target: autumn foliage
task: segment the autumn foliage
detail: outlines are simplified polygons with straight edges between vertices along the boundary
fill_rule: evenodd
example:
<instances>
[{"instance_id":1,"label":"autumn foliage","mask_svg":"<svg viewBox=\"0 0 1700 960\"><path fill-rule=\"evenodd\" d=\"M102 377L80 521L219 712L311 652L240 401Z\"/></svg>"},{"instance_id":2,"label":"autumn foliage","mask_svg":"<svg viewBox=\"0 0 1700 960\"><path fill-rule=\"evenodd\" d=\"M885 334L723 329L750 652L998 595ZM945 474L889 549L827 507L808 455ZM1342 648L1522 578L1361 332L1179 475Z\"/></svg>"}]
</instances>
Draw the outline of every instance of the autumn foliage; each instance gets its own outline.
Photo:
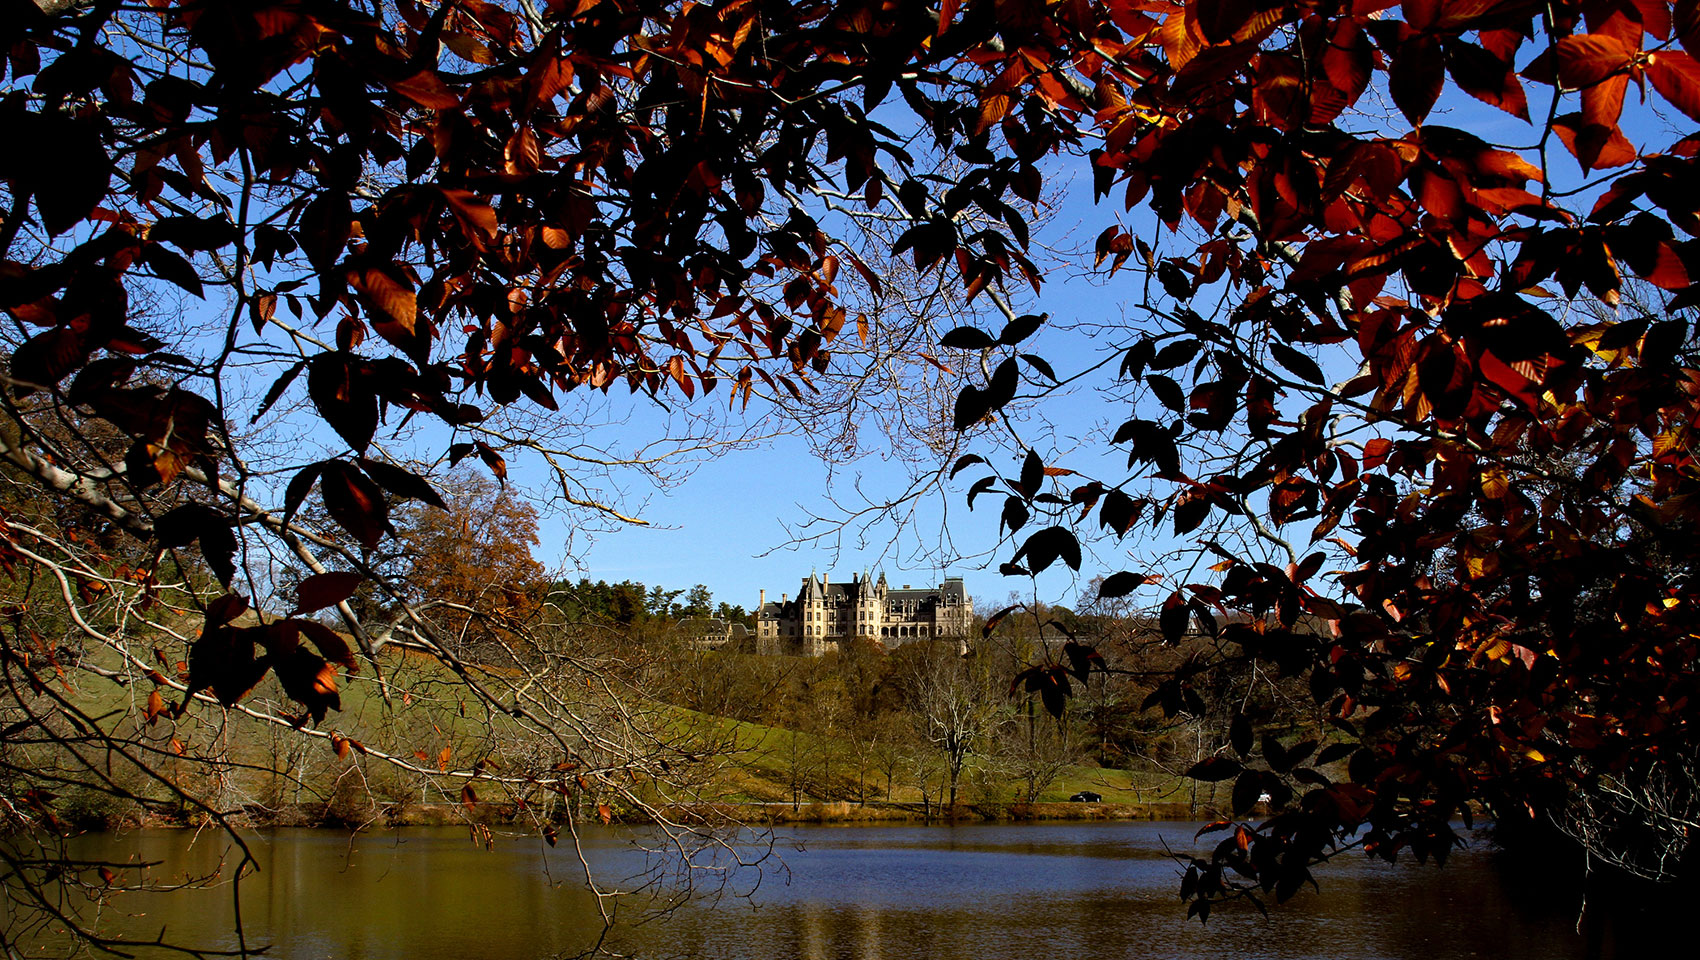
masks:
<instances>
[{"instance_id":1,"label":"autumn foliage","mask_svg":"<svg viewBox=\"0 0 1700 960\"><path fill-rule=\"evenodd\" d=\"M169 2L138 6L37 1L0 20L6 64L0 302L13 322L6 458L50 491L167 550L194 545L234 593L252 541L356 571L389 533L395 501L435 502L434 487L384 445L406 425L428 424L443 460L480 462L499 479L519 442L499 425L504 410L555 407L569 391L614 391L743 406L754 396L802 396L832 363L851 292L882 286L848 239L864 213L899 225L889 249L1001 313L992 330L964 327L943 338L976 369L952 408L973 496L1001 499L1012 576L1084 563L1083 544L1159 528L1200 540L1218 575L1162 576L1161 623L1172 640L1199 630L1220 641L1156 692L1152 709L1188 711L1199 674L1252 658L1304 677L1337 731L1327 745L1259 739L1245 722L1197 776L1234 780L1239 809L1268 792L1278 813L1195 862L1185 890L1195 909L1259 888L1285 898L1355 830L1373 852L1443 856L1469 801L1532 809L1622 771L1692 752L1697 615L1690 575L1696 504L1690 441L1700 390L1688 320L1700 258L1695 181L1700 115L1700 10L1692 0L1317 2L1078 0L766 2ZM1139 319L1107 331L1113 359L1040 354L1047 318L1012 307L1043 283L1028 219L1072 173L1093 186L1093 268ZM1121 472L1032 449L1005 427L1077 368L1108 373L1125 418L1101 442L1128 457ZM219 606L194 650L219 700L239 700L253 672L297 658L284 685L315 717L334 704L316 684L343 651L284 637L230 644ZM254 474L238 427L301 400L338 438L328 455ZM133 309L141 293L175 289L220 311L216 334L193 341ZM126 438L121 458L103 458L41 426L53 419L110 424ZM1066 705L1068 663L1037 664L1047 705ZM314 494L341 533L306 536L297 512ZM229 399L237 365L269 387L251 411ZM28 533L9 527L12 566L42 563ZM986 471L1006 443L1022 465L1008 477ZM1147 580L1137 569L1105 581L1125 593Z\"/></svg>"},{"instance_id":2,"label":"autumn foliage","mask_svg":"<svg viewBox=\"0 0 1700 960\"><path fill-rule=\"evenodd\" d=\"M1007 485L1004 520L1020 530L1006 575L1080 564L1083 536L1124 537L1141 526L1199 539L1198 559L1218 576L1165 578L1159 622L1171 643L1195 631L1217 639L1216 655L1189 662L1150 697L1148 708L1191 712L1208 674L1251 662L1304 678L1332 726L1326 743L1259 738L1244 716L1193 776L1232 783L1236 814L1267 796L1275 815L1257 826L1220 823L1228 839L1190 863L1182 894L1201 917L1221 898L1291 895L1310 880L1309 866L1346 848L1442 859L1457 839L1448 823L1484 801L1497 816L1563 821L1568 798L1639 781L1653 768L1676 793L1696 747L1692 425L1700 411L1688 311L1696 302L1695 138L1656 134L1653 118L1692 130L1700 23L1694 3L1473 3L1265 4L1231 3L1065 5L1004 60L980 99L979 130L996 123L1014 147L1032 133L1026 118L1065 116L1090 125L1095 191L1130 211L1143 205L1162 226L1150 241L1117 224L1098 236L1096 262L1111 274L1134 267L1151 324L1122 343L1116 381L1140 401L1108 441L1127 452L1130 474L1052 482L1066 467L1029 450L1018 476L977 481L969 497ZM1016 357L958 399L956 425L966 431L1045 380L1018 383ZM1056 710L1071 684L1068 663L1034 666L1027 682ZM1673 825L1626 809L1614 855ZM1141 569L1110 577L1105 596L1125 595L1147 579ZM1633 126L1624 117L1631 83L1644 101ZM1368 93L1385 94L1398 113L1375 115ZM1058 85L1064 61L1084 83Z\"/></svg>"}]
</instances>

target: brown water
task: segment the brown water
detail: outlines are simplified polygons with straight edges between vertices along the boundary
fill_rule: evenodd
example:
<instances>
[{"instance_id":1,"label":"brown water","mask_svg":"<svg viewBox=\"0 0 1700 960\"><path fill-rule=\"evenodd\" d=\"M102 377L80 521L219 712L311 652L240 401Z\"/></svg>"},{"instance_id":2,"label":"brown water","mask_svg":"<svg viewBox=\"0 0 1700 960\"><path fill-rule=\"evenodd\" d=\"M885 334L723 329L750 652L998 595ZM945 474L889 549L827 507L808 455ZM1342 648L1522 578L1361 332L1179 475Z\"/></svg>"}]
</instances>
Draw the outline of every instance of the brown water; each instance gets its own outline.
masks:
<instances>
[{"instance_id":1,"label":"brown water","mask_svg":"<svg viewBox=\"0 0 1700 960\"><path fill-rule=\"evenodd\" d=\"M1569 911L1529 912L1481 841L1456 854L1445 868L1375 863L1355 855L1318 870L1322 893L1305 891L1266 920L1248 908L1217 911L1206 926L1186 919L1176 899L1178 871L1163 849L1190 849L1194 827L1167 823L787 828L777 860L737 874L717 902L689 902L663 917L647 916L647 899L625 904L608 942L613 949L643 957L994 960L1002 958L1418 958L1565 958L1585 955ZM280 830L259 834L254 845L264 869L240 884L249 947L264 943L274 957L426 960L545 957L581 951L603 930L573 854L530 838L497 836L493 852L471 844L464 830L412 828L357 837L328 831ZM120 894L100 917L103 932L233 948L231 888L221 882L204 889ZM217 873L228 842L176 831L83 838L78 853L118 860L163 860L150 874L157 881ZM584 835L586 853L604 878L640 877L652 863L620 830L594 829ZM38 952L66 953L64 938L36 944Z\"/></svg>"}]
</instances>

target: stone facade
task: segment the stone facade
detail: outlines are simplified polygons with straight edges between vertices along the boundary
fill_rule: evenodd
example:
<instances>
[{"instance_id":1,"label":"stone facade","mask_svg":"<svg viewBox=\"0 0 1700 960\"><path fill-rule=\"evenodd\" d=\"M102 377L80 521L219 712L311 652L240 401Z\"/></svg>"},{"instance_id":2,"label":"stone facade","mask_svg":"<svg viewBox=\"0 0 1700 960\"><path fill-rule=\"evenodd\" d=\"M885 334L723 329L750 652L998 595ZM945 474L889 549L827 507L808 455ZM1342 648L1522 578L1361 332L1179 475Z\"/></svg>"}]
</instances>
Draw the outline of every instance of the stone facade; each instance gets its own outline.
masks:
<instances>
[{"instance_id":1,"label":"stone facade","mask_svg":"<svg viewBox=\"0 0 1700 960\"><path fill-rule=\"evenodd\" d=\"M795 600L783 594L780 603L768 602L763 590L756 614L756 648L761 653L818 656L846 640L861 638L873 639L890 648L917 639L966 636L972 619L972 603L961 578L947 577L940 585L922 588L890 587L883 572L874 580L865 574L853 575L849 582L832 583L830 575L806 577Z\"/></svg>"}]
</instances>

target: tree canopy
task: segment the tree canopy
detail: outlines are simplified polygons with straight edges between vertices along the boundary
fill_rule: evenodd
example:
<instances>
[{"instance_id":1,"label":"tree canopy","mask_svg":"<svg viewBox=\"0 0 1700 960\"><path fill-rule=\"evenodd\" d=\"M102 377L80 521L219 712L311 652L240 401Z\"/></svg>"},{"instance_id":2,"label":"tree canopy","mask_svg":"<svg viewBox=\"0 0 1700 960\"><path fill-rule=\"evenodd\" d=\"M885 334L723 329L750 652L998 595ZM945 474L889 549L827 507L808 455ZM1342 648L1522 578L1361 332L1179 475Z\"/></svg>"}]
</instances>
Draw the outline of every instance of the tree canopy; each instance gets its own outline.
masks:
<instances>
[{"instance_id":1,"label":"tree canopy","mask_svg":"<svg viewBox=\"0 0 1700 960\"><path fill-rule=\"evenodd\" d=\"M1081 566L1093 547L1159 528L1198 542L1191 566L1104 572L1106 598L1160 582L1162 630L1218 640L1157 690L1152 709L1194 711L1209 672L1254 659L1304 677L1336 727L1329 743L1280 744L1236 720L1223 753L1195 769L1279 810L1195 862L1184 891L1195 909L1260 888L1286 898L1341 844L1443 857L1470 801L1540 812L1615 784L1665 782L1695 756L1694 429L1700 386L1690 323L1700 228L1692 180L1700 148L1700 9L1693 0L1353 0L973 0L453 2L13 0L2 19L0 283L12 346L0 443L11 470L145 548L138 563L92 538L7 517L0 547L14 576L50 578L69 626L175 697L239 705L270 671L313 719L322 718L355 654L327 632L236 624L274 561L357 572L400 604L410 599L366 561L390 532L395 501L436 502L430 469L471 459L502 480L511 455L533 456L584 509L622 515L581 482L615 458L585 450L545 414L586 393L622 391L660 404L800 404L848 364L920 359L953 393L935 449L967 449L937 469L1000 501L1009 575ZM1063 319L1023 311L1047 276L1030 223L1077 177L1097 205L1084 264L1129 316L1069 323L1103 350L1052 349ZM894 257L983 320L919 344L864 307L888 295ZM1061 452L1023 437L1021 411L1096 377L1114 424ZM82 615L98 607L152 617L161 598L199 626L181 678L159 673L139 646ZM227 595L161 588L157 557L192 546ZM1097 661L1079 644L1024 676L1051 706ZM341 578L304 583L294 612L336 606L357 649L373 650ZM19 625L4 632L8 669L37 686L57 647ZM524 716L524 694L473 681L477 698ZM421 641L453 665L454 647L417 616ZM283 445L262 431L283 422L309 439ZM334 525L303 522L310 499Z\"/></svg>"}]
</instances>

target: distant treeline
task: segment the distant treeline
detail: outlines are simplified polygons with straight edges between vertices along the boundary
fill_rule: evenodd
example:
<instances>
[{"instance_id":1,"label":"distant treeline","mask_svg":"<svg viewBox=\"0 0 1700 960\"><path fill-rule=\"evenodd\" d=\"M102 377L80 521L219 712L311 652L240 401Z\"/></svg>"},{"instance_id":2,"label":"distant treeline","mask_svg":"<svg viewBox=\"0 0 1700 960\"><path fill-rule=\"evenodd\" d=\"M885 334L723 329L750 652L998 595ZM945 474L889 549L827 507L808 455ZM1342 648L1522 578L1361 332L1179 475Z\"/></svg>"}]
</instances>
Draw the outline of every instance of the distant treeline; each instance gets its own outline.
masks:
<instances>
[{"instance_id":1,"label":"distant treeline","mask_svg":"<svg viewBox=\"0 0 1700 960\"><path fill-rule=\"evenodd\" d=\"M550 588L550 602L559 608L569 622L587 620L636 625L653 620L675 621L692 617L716 617L754 627L754 615L742 606L714 601L711 591L701 583L687 589L669 589L660 585L649 586L630 579L611 584L604 580L591 581L581 577L577 582L558 581Z\"/></svg>"}]
</instances>

